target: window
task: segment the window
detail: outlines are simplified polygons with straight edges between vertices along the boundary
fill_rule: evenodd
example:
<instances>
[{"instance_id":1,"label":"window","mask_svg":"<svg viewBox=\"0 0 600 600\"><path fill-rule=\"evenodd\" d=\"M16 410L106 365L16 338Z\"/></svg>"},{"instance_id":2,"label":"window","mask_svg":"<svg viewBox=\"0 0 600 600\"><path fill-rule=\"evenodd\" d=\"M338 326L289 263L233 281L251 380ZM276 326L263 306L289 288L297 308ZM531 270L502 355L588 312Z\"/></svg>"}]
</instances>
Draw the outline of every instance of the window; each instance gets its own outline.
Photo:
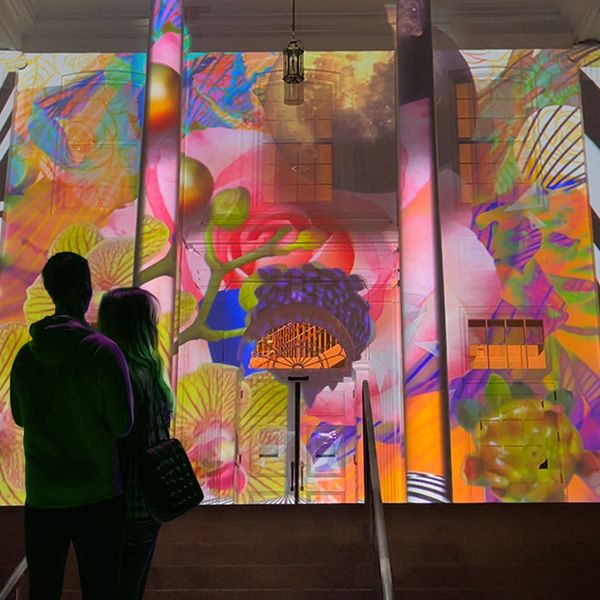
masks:
<instances>
[{"instance_id":1,"label":"window","mask_svg":"<svg viewBox=\"0 0 600 600\"><path fill-rule=\"evenodd\" d=\"M523 84L518 77L513 80L509 79L490 82L489 86L479 93L472 81L460 81L455 84L456 110L456 124L458 143L458 165L461 183L460 192L461 203L468 204L493 200L497 195L512 196L514 201L521 198L531 185L521 174L516 163L516 153L522 145L518 139L528 115L524 112L522 99L525 93Z\"/></svg>"},{"instance_id":2,"label":"window","mask_svg":"<svg viewBox=\"0 0 600 600\"><path fill-rule=\"evenodd\" d=\"M267 427L260 430L258 437L258 457L262 459L277 459L284 456L287 432L281 428L275 427Z\"/></svg>"},{"instance_id":3,"label":"window","mask_svg":"<svg viewBox=\"0 0 600 600\"><path fill-rule=\"evenodd\" d=\"M546 369L546 360L544 342L543 324L541 320L533 319L469 319L468 324L469 350L469 363L471 369Z\"/></svg>"},{"instance_id":4,"label":"window","mask_svg":"<svg viewBox=\"0 0 600 600\"><path fill-rule=\"evenodd\" d=\"M268 85L261 95L265 113L264 128L270 139L264 146L263 159L263 187L264 201L270 203L330 203L333 198L333 118L334 87L331 83L318 79L319 73L308 73L304 93L304 104L297 106L286 105L283 100L283 87L278 80L276 84Z\"/></svg>"},{"instance_id":5,"label":"window","mask_svg":"<svg viewBox=\"0 0 600 600\"><path fill-rule=\"evenodd\" d=\"M86 72L63 76L61 91L40 100L43 111L54 116L54 126L64 132L60 138L65 159L62 168L72 175L67 178L56 178L53 190L52 204L58 209L88 207L95 210L102 210L123 205L135 199L139 192L139 176L142 132L134 117L138 114L138 100L143 94L144 76L138 73L108 71L104 72ZM68 183L76 173L77 186Z\"/></svg>"},{"instance_id":6,"label":"window","mask_svg":"<svg viewBox=\"0 0 600 600\"><path fill-rule=\"evenodd\" d=\"M332 148L330 143L270 143L265 145L264 152L264 198L265 202L289 203L294 202L332 202Z\"/></svg>"},{"instance_id":7,"label":"window","mask_svg":"<svg viewBox=\"0 0 600 600\"><path fill-rule=\"evenodd\" d=\"M477 181L476 172L478 164L477 157L477 146L473 139L476 128L476 91L474 86L470 81L456 84L456 107L459 150L459 171L461 182L461 202L468 204L474 203L476 190L475 185Z\"/></svg>"}]
</instances>

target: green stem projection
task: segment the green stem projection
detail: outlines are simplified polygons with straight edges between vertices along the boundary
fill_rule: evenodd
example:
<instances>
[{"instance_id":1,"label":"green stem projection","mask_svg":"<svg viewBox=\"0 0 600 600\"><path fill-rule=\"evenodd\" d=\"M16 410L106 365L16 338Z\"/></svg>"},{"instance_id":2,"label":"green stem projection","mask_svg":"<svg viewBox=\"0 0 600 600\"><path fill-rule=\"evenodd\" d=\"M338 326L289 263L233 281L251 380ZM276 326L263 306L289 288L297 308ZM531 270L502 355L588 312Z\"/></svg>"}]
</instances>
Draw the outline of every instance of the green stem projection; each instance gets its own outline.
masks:
<instances>
[{"instance_id":1,"label":"green stem projection","mask_svg":"<svg viewBox=\"0 0 600 600\"><path fill-rule=\"evenodd\" d=\"M208 318L224 279L227 273L266 257L290 254L298 247L298 240L294 243L283 246L277 245L294 229L288 225L280 227L266 243L250 252L233 260L223 262L216 256L213 235L216 228L232 230L244 223L248 217L250 205L250 195L246 189L241 187L222 190L212 200L211 218L205 232L205 261L210 270L210 275L206 290L194 321L179 337L175 343L176 347L195 339L214 341L242 336L246 327L232 330L215 330L207 325ZM162 276L175 274L177 249L172 246L167 255L154 264L141 271L139 275L139 283L143 284Z\"/></svg>"},{"instance_id":2,"label":"green stem projection","mask_svg":"<svg viewBox=\"0 0 600 600\"><path fill-rule=\"evenodd\" d=\"M194 339L204 339L208 341L218 341L243 335L245 327L232 330L214 330L207 326L206 322L220 288L222 282L226 274L236 269L266 257L288 254L293 249L278 248L277 244L293 230L290 226L281 227L266 244L242 256L227 262L221 262L216 256L214 249L213 237L214 225L208 225L205 235L206 251L205 260L210 269L211 273L207 287L195 320L179 337L175 345L179 346Z\"/></svg>"},{"instance_id":3,"label":"green stem projection","mask_svg":"<svg viewBox=\"0 0 600 600\"><path fill-rule=\"evenodd\" d=\"M167 254L160 260L143 270L139 274L139 285L142 285L159 277L167 275L173 275L176 267L176 248L172 245Z\"/></svg>"}]
</instances>

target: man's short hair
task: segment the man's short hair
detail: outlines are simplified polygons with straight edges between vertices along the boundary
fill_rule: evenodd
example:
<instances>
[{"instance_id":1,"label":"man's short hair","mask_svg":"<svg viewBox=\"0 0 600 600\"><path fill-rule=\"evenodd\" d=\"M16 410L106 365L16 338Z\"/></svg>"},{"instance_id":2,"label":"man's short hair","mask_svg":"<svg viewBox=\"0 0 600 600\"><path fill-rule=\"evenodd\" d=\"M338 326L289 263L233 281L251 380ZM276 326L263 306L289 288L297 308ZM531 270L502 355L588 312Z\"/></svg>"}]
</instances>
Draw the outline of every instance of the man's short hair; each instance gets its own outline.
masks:
<instances>
[{"instance_id":1,"label":"man's short hair","mask_svg":"<svg viewBox=\"0 0 600 600\"><path fill-rule=\"evenodd\" d=\"M91 276L88 261L83 257L72 252L59 252L51 257L47 262L42 271L42 277L45 289L55 303L64 299L73 293L79 294L83 297L91 293Z\"/></svg>"}]
</instances>

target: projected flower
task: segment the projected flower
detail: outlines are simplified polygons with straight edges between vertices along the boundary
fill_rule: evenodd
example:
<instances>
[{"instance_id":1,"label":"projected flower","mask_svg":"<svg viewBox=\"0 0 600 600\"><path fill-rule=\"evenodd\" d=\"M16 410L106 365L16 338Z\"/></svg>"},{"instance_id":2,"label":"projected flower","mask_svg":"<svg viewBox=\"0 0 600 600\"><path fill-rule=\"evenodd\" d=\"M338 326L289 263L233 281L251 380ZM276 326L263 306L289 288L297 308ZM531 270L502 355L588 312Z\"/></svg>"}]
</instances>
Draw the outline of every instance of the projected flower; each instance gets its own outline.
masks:
<instances>
[{"instance_id":1,"label":"projected flower","mask_svg":"<svg viewBox=\"0 0 600 600\"><path fill-rule=\"evenodd\" d=\"M229 229L219 228L215 230L213 238L217 258L225 262L236 261L262 247L280 231L285 230L287 234L280 240L280 247L289 249L287 256L283 257L284 252L272 260L278 263L293 266L309 262L314 255L333 234L315 228L310 219L304 211L293 207L267 207L260 210L261 216L251 212L247 221L243 226ZM254 273L258 265L257 261L252 261L235 268L225 278L226 283L235 283ZM340 253L345 250L352 255L352 248L346 243L339 249ZM265 256L260 263L260 267L269 264L269 258Z\"/></svg>"},{"instance_id":2,"label":"projected flower","mask_svg":"<svg viewBox=\"0 0 600 600\"><path fill-rule=\"evenodd\" d=\"M18 351L29 339L28 329L25 325L18 323L8 323L0 325L0 363L4 366L0 373L0 503L5 504L23 501L24 490L24 461L22 443L22 432L15 424L12 418L9 401L10 371Z\"/></svg>"},{"instance_id":3,"label":"projected flower","mask_svg":"<svg viewBox=\"0 0 600 600\"><path fill-rule=\"evenodd\" d=\"M50 247L48 257L67 250L88 258L92 279L92 285L94 294L87 318L94 323L100 299L105 292L116 287L130 286L132 282L134 251L134 238L105 238L96 226L89 224L78 224L69 227L56 238ZM27 290L27 299L24 306L24 313L28 325L54 313L54 306L45 289L40 275ZM142 261L146 261L160 254L166 246L169 236L168 228L161 222L146 215L143 225L146 244L142 247Z\"/></svg>"},{"instance_id":4,"label":"projected flower","mask_svg":"<svg viewBox=\"0 0 600 600\"><path fill-rule=\"evenodd\" d=\"M261 494L266 499L281 495L281 478L286 470L283 461L275 467L271 464L264 466L258 458L259 438L274 427L286 427L287 387L277 382L269 373L257 373L241 381L239 369L226 365L206 364L180 378L177 390L178 400L175 431L185 448L196 473L213 498L226 498L235 492ZM237 450L242 459L240 464L236 464L236 433L238 442Z\"/></svg>"},{"instance_id":5,"label":"projected flower","mask_svg":"<svg viewBox=\"0 0 600 600\"><path fill-rule=\"evenodd\" d=\"M252 315L252 321L266 321L262 329L271 328L281 325L277 319L278 308L294 306L299 310L299 314L305 312L308 318L320 312L331 315L341 324L352 339L354 352L350 357L351 361L358 359L370 341L373 331L373 326L369 314L369 304L358 294L366 287L364 281L356 275L347 275L340 269L332 269L322 268L314 264L307 264L289 269L274 267L266 267L259 270L258 274L262 282L254 291L258 301Z\"/></svg>"},{"instance_id":6,"label":"projected flower","mask_svg":"<svg viewBox=\"0 0 600 600\"><path fill-rule=\"evenodd\" d=\"M522 384L507 385L498 375L491 375L484 404L473 400L464 400L457 405L457 418L461 426L471 433L477 451L465 457L462 467L463 475L469 484L487 487L498 499L507 502L530 502L561 501L565 499L565 489L575 474L584 475L600 471L600 463L595 454L584 449L582 437L569 418L573 402L573 394L563 389L549 394L543 403L536 399L530 389Z\"/></svg>"}]
</instances>

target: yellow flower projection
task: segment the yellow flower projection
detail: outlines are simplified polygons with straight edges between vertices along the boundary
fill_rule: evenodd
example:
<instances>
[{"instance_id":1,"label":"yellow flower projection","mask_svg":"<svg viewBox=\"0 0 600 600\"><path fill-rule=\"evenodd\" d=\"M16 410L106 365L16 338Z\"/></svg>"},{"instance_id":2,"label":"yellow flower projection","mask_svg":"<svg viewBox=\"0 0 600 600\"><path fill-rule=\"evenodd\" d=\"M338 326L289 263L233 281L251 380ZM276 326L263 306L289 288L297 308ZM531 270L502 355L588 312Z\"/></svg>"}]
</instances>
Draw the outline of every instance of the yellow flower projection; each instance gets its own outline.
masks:
<instances>
[{"instance_id":1,"label":"yellow flower projection","mask_svg":"<svg viewBox=\"0 0 600 600\"><path fill-rule=\"evenodd\" d=\"M238 494L241 500L268 501L276 498L281 494L282 480L285 476L285 464L283 458L265 460L260 457L259 446L267 437L270 443L285 443L285 434L287 426L287 387L267 372L254 373L243 379L242 372L236 367L220 364L203 364L195 371L180 377L176 394L178 399L175 420L175 433L184 446L209 498L227 500Z\"/></svg>"},{"instance_id":2,"label":"yellow flower projection","mask_svg":"<svg viewBox=\"0 0 600 600\"><path fill-rule=\"evenodd\" d=\"M97 227L91 224L82 223L68 227L52 243L48 255L50 256L58 252L68 251L76 253L87 258L90 266L94 294L88 315L90 322L95 321L100 300L103 294L110 289L132 285L134 250L134 238L105 238ZM24 307L25 318L28 325L54 313L54 306L43 286L42 279L39 275L27 290L27 297ZM169 230L162 222L146 215L143 222L144 235L147 242L143 248L142 257L143 261L151 260L163 251L169 239Z\"/></svg>"},{"instance_id":3,"label":"yellow flower projection","mask_svg":"<svg viewBox=\"0 0 600 600\"><path fill-rule=\"evenodd\" d=\"M5 366L0 372L0 503L5 504L23 503L24 499L24 459L22 441L22 430L15 425L11 415L9 400L10 370L20 348L30 339L27 326L20 323L5 323L0 326L0 363Z\"/></svg>"}]
</instances>

